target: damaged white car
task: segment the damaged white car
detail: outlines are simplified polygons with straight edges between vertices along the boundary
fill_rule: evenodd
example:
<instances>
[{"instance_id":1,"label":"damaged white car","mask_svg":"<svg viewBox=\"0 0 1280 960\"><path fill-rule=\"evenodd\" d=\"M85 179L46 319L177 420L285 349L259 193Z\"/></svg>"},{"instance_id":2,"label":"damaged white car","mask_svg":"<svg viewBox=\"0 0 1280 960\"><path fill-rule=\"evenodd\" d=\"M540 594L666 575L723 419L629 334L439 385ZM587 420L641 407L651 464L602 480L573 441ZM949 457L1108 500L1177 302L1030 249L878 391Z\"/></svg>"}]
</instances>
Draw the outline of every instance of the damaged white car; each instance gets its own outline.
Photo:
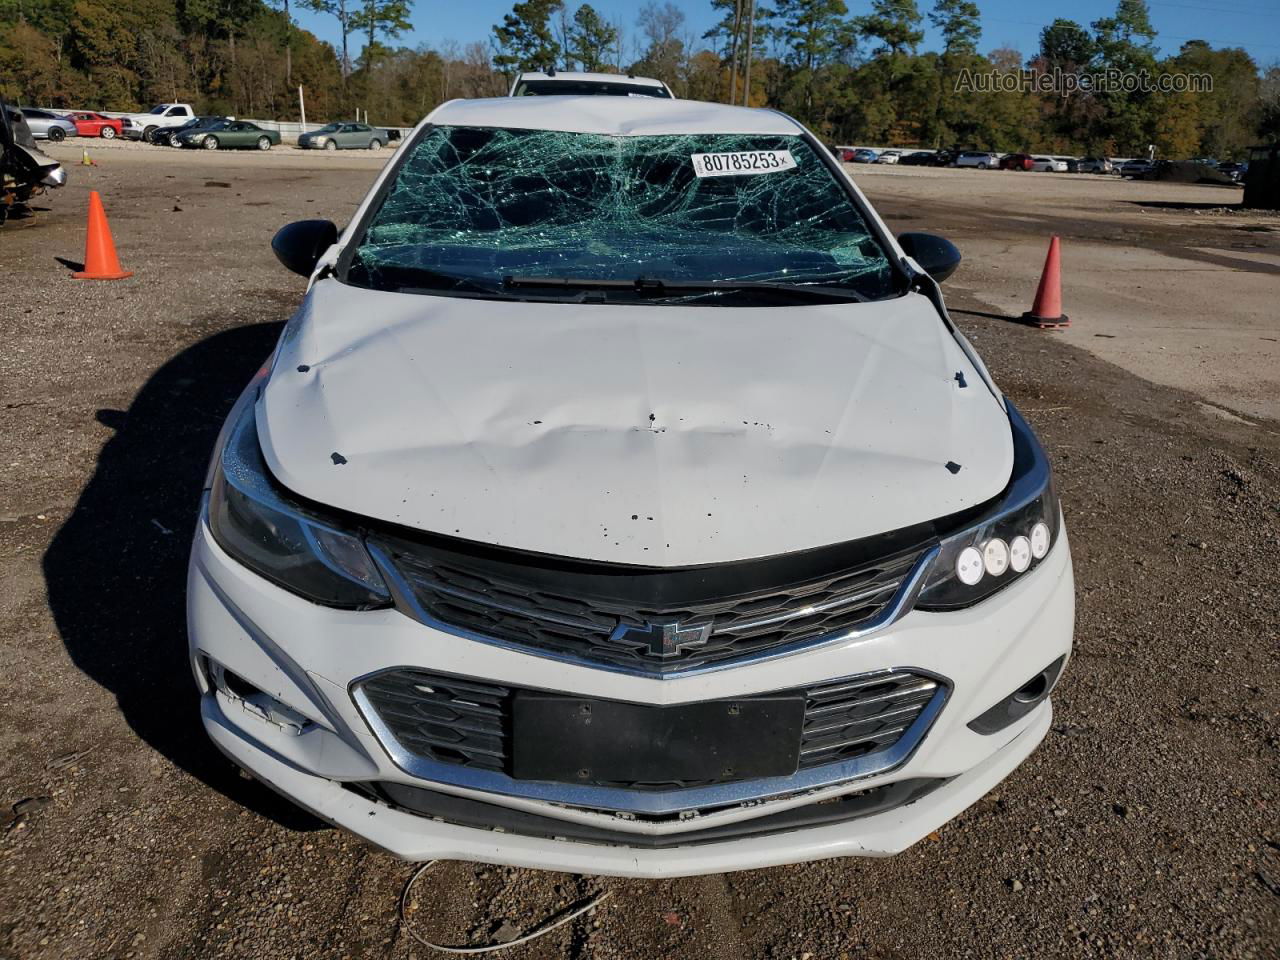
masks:
<instances>
[{"instance_id":1,"label":"damaged white car","mask_svg":"<svg viewBox=\"0 0 1280 960\"><path fill-rule=\"evenodd\" d=\"M1045 452L946 314L937 285L960 261L947 241L919 233L893 238L856 187L812 134L777 112L647 98L533 97L446 103L418 127L341 233L327 220L290 224L272 243L280 260L312 282L271 359L234 407L215 453L189 569L189 644L208 734L236 764L313 812L406 859L454 858L595 874L675 876L903 850L973 804L1029 755L1050 728L1050 695L1071 649L1074 607L1069 547Z\"/></svg>"}]
</instances>

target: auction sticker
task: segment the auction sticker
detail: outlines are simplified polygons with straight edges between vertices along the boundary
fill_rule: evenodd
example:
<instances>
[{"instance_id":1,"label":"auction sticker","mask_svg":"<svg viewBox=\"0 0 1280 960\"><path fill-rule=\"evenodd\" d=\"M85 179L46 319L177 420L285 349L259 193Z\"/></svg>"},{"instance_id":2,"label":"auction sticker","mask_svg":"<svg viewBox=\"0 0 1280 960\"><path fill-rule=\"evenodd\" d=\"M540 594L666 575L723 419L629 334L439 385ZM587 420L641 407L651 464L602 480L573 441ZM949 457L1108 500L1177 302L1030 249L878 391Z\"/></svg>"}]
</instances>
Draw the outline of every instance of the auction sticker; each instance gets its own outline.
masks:
<instances>
[{"instance_id":1,"label":"auction sticker","mask_svg":"<svg viewBox=\"0 0 1280 960\"><path fill-rule=\"evenodd\" d=\"M690 155L697 177L735 176L771 173L795 168L798 164L789 150L764 150L758 151L715 153L698 153Z\"/></svg>"}]
</instances>

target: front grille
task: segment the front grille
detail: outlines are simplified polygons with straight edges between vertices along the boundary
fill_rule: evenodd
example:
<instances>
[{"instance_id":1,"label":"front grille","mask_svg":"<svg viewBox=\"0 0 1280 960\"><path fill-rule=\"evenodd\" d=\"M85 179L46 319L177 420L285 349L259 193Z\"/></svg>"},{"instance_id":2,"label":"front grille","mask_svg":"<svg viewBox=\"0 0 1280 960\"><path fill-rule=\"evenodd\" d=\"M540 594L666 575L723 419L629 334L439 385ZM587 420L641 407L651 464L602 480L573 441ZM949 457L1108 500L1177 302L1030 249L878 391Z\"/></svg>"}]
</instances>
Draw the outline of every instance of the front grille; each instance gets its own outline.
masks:
<instances>
[{"instance_id":1,"label":"front grille","mask_svg":"<svg viewBox=\"0 0 1280 960\"><path fill-rule=\"evenodd\" d=\"M479 636L627 671L664 675L751 657L761 653L847 633L875 622L888 608L923 551L917 549L793 587L760 591L732 598L665 606L644 606L607 597L576 595L536 588L488 567L424 552L388 550L424 615L435 623Z\"/></svg>"},{"instance_id":2,"label":"front grille","mask_svg":"<svg viewBox=\"0 0 1280 960\"><path fill-rule=\"evenodd\" d=\"M402 750L426 760L510 774L509 749L514 688L439 675L410 668L396 668L364 681L359 688L380 722ZM799 762L801 770L876 754L895 746L933 698L944 693L939 680L907 670L886 671L822 683L805 689L806 703ZM735 777L695 782L611 782L605 785L630 789L665 789L731 782Z\"/></svg>"}]
</instances>

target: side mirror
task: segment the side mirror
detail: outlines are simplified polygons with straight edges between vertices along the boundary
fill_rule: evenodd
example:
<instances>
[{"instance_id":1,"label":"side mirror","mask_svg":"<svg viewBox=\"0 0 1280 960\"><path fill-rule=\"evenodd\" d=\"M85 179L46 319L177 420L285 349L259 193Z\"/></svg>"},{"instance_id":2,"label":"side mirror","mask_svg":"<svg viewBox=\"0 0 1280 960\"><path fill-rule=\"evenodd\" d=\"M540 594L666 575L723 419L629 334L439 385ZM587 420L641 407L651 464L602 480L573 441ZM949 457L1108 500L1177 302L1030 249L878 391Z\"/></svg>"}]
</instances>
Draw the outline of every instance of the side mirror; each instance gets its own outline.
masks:
<instances>
[{"instance_id":1,"label":"side mirror","mask_svg":"<svg viewBox=\"0 0 1280 960\"><path fill-rule=\"evenodd\" d=\"M958 249L947 239L933 234L909 232L900 235L897 239L903 251L914 259L936 282L941 283L953 274L958 267L962 258Z\"/></svg>"},{"instance_id":2,"label":"side mirror","mask_svg":"<svg viewBox=\"0 0 1280 960\"><path fill-rule=\"evenodd\" d=\"M338 230L333 222L326 220L302 220L287 225L278 230L271 242L272 249L277 258L288 270L310 278L320 258L338 239Z\"/></svg>"}]
</instances>

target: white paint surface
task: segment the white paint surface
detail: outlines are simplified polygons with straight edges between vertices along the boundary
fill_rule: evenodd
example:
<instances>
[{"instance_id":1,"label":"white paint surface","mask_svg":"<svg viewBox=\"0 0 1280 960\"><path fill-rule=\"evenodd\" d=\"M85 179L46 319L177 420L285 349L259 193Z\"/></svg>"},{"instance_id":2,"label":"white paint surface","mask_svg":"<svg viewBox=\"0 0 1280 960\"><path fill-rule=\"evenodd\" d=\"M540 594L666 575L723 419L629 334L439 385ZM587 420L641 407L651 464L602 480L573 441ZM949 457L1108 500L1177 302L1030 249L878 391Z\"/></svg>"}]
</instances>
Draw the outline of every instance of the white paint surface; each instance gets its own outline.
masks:
<instances>
[{"instance_id":1,"label":"white paint surface","mask_svg":"<svg viewBox=\"0 0 1280 960\"><path fill-rule=\"evenodd\" d=\"M869 536L944 516L996 496L1009 481L1013 445L1006 415L927 300L917 294L886 302L767 308L534 304L368 291L328 279L314 285L282 346L257 415L269 468L286 487L317 502L414 528L532 551L630 564L684 566L774 555Z\"/></svg>"}]
</instances>

